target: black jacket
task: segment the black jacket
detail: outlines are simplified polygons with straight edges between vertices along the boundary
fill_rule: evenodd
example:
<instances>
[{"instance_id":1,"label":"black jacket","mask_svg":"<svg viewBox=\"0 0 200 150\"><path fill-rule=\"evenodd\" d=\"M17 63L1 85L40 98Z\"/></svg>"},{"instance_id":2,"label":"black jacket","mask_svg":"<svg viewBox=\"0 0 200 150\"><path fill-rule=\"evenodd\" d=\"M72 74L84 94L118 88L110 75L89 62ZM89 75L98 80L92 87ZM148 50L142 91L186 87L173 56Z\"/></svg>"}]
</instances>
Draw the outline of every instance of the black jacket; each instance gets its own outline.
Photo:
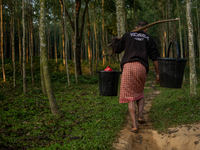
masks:
<instances>
[{"instance_id":1,"label":"black jacket","mask_svg":"<svg viewBox=\"0 0 200 150\"><path fill-rule=\"evenodd\" d=\"M153 38L149 35L142 31L138 31L140 32L128 32L123 35L121 39L113 38L112 43L112 47L114 52L116 53L120 53L125 50L125 52L121 62L121 67L123 71L123 65L128 62L138 61L147 68L146 69L146 70L148 74L149 68L148 56L151 60L156 61L158 56L160 56L155 42Z\"/></svg>"}]
</instances>

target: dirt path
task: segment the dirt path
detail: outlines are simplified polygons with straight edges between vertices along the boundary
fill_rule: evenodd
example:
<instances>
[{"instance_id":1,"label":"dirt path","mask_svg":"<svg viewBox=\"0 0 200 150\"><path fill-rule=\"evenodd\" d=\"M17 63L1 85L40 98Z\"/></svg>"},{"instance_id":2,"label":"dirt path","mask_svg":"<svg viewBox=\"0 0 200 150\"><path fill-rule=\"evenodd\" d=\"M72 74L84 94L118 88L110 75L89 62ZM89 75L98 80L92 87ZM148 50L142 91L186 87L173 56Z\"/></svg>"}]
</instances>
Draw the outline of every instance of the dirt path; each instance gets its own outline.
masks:
<instances>
[{"instance_id":1,"label":"dirt path","mask_svg":"<svg viewBox=\"0 0 200 150\"><path fill-rule=\"evenodd\" d=\"M129 115L127 117L127 123L119 133L119 135L115 142L113 143L113 147L117 150L200 150L200 124L188 125L184 125L174 128L170 128L168 133L166 134L158 134L157 131L152 129L152 124L149 120L149 112L152 102L152 100L161 92L155 89L155 85L152 85L152 88L155 90L149 94L150 95L145 96L145 105L143 113L144 115L144 119L148 122L144 124L139 124L139 129L138 133L133 133L129 130L131 130L131 123L132 123L131 119Z\"/></svg>"}]
</instances>

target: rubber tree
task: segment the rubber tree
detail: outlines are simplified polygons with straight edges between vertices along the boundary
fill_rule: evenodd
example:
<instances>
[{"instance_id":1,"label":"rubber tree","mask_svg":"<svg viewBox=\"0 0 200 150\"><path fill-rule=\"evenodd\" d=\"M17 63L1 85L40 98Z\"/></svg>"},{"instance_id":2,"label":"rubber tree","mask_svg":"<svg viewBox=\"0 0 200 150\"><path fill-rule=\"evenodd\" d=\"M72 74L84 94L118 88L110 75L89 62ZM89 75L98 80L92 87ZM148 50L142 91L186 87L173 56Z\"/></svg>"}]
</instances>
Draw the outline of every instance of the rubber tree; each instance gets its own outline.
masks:
<instances>
[{"instance_id":1,"label":"rubber tree","mask_svg":"<svg viewBox=\"0 0 200 150\"><path fill-rule=\"evenodd\" d=\"M90 41L91 43L90 38L91 38L90 35L90 26L89 13L89 9L88 11L89 7L86 11L87 15L87 23L88 31L87 29L88 39L88 52L89 66L89 74L92 75L92 53L91 46Z\"/></svg>"},{"instance_id":2,"label":"rubber tree","mask_svg":"<svg viewBox=\"0 0 200 150\"><path fill-rule=\"evenodd\" d=\"M26 84L26 67L25 69L26 65L26 57L25 42L25 5L24 7L25 2L24 1L26 0L22 0L22 20L23 30L22 45L23 53L22 51L23 55L22 58L23 56L23 70L22 68L23 72L23 92L25 95L27 91Z\"/></svg>"},{"instance_id":3,"label":"rubber tree","mask_svg":"<svg viewBox=\"0 0 200 150\"><path fill-rule=\"evenodd\" d=\"M67 44L68 40L67 33L67 26L66 19L65 15L64 15L62 13L64 20L64 30L65 34L64 39L65 37L64 41L65 39L65 45L64 43L65 49L64 48L65 52L64 55L65 53L65 60L66 64L65 62L66 68L66 70L68 82L68 86L70 86L69 70L68 65L68 59ZM64 14L65 14L65 2L63 4L64 10Z\"/></svg>"},{"instance_id":4,"label":"rubber tree","mask_svg":"<svg viewBox=\"0 0 200 150\"><path fill-rule=\"evenodd\" d=\"M81 11L82 12L80 15L80 11L80 10L82 6L81 4L82 0L75 0L75 7L76 17L73 21L71 18L69 13L66 8L65 10L65 14L68 20L73 32L74 35L75 33L75 28L77 29L76 34L74 37L76 37L76 45L74 46L76 50L75 49L76 57L76 65L77 75L81 75L82 74L81 65L81 46L83 34L84 25L85 21L85 18L86 10L88 6L88 4L90 0L85 0L85 7L83 7L83 11ZM63 0L59 0L60 3L63 3ZM79 24L81 20L81 23L81 24L79 29ZM81 19L78 17L82 14Z\"/></svg>"},{"instance_id":5,"label":"rubber tree","mask_svg":"<svg viewBox=\"0 0 200 150\"><path fill-rule=\"evenodd\" d=\"M194 47L193 32L193 25L191 19L191 0L187 0L186 3L186 15L188 31L188 35L189 51L189 58L190 74L190 94L193 96L197 95L196 94L196 76L195 59Z\"/></svg>"},{"instance_id":6,"label":"rubber tree","mask_svg":"<svg viewBox=\"0 0 200 150\"><path fill-rule=\"evenodd\" d=\"M1 52L2 66L3 77L3 81L6 82L5 70L4 61L3 45L3 13L2 8L3 10L2 0L0 0L0 6L1 20Z\"/></svg>"},{"instance_id":7,"label":"rubber tree","mask_svg":"<svg viewBox=\"0 0 200 150\"><path fill-rule=\"evenodd\" d=\"M54 93L51 82L50 77L48 62L47 50L46 46L46 42L45 25L45 0L40 0L40 24L39 28L40 36L40 50L42 54L42 58L39 60L42 61L43 72L44 76L44 80L47 93L47 94L49 101L51 110L54 115L58 115L60 113L58 108Z\"/></svg>"},{"instance_id":8,"label":"rubber tree","mask_svg":"<svg viewBox=\"0 0 200 150\"><path fill-rule=\"evenodd\" d=\"M118 37L122 37L122 36L125 32L125 22L124 13L124 9L123 0L116 0L116 10L117 24L117 35ZM120 60L120 62L124 54L124 52L119 55Z\"/></svg>"}]
</instances>

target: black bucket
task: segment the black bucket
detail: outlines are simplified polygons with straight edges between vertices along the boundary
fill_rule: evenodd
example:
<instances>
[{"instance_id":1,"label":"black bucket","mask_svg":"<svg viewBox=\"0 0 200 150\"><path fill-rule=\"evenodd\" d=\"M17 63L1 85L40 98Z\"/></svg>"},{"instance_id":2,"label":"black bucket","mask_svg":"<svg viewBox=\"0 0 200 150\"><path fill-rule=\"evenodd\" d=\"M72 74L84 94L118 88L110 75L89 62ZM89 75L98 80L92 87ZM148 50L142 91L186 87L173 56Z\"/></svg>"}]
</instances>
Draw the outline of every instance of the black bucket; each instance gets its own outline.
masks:
<instances>
[{"instance_id":1,"label":"black bucket","mask_svg":"<svg viewBox=\"0 0 200 150\"><path fill-rule=\"evenodd\" d=\"M98 73L99 81L99 95L104 96L117 96L118 92L118 87L119 79L121 72L122 71L97 71L98 64L99 62L97 63L96 72ZM104 55L99 61L104 57L107 56L113 56L111 55Z\"/></svg>"},{"instance_id":2,"label":"black bucket","mask_svg":"<svg viewBox=\"0 0 200 150\"><path fill-rule=\"evenodd\" d=\"M177 58L171 58L167 57L163 58L164 57L158 57L159 72L160 80L160 87L173 88L181 88L182 86L183 77L186 64L187 60L188 59L180 58L179 57L179 52L178 45L176 41L171 42L168 49L168 55L169 57L169 52L171 44L174 42L175 42L176 47L177 51Z\"/></svg>"}]
</instances>

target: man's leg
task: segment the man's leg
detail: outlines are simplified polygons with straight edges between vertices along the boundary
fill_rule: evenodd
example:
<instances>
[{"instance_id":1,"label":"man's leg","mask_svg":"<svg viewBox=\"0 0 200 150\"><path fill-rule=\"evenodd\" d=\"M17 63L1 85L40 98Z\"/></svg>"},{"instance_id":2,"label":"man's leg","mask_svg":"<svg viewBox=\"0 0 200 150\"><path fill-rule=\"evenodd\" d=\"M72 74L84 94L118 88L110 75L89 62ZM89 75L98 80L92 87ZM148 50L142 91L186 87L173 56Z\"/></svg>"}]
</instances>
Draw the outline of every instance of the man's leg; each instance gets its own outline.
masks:
<instances>
[{"instance_id":1,"label":"man's leg","mask_svg":"<svg viewBox=\"0 0 200 150\"><path fill-rule=\"evenodd\" d=\"M144 101L144 96L143 98L137 101L138 111L138 120L143 120L143 115Z\"/></svg>"},{"instance_id":2,"label":"man's leg","mask_svg":"<svg viewBox=\"0 0 200 150\"><path fill-rule=\"evenodd\" d=\"M138 125L136 119L136 110L135 103L136 102L132 101L128 103L128 107L131 118L133 122L133 130L137 130L138 129Z\"/></svg>"}]
</instances>

